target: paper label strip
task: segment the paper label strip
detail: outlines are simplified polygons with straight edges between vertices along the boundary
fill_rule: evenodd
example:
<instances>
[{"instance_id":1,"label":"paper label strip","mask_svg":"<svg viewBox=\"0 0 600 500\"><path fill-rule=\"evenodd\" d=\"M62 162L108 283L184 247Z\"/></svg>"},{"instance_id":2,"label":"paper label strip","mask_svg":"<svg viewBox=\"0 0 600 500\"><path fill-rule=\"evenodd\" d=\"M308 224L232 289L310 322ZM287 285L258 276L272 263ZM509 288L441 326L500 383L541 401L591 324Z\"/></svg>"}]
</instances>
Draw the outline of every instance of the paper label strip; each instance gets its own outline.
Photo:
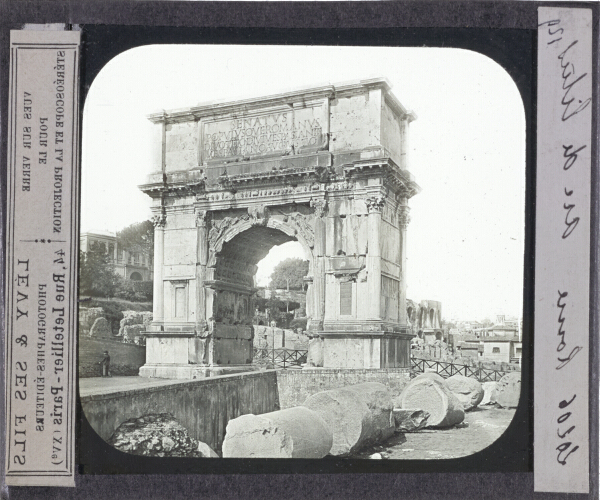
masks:
<instances>
[{"instance_id":1,"label":"paper label strip","mask_svg":"<svg viewBox=\"0 0 600 500\"><path fill-rule=\"evenodd\" d=\"M544 492L589 493L589 292L590 258L591 135L592 113L595 107L592 101L592 11L588 9L540 7L538 11L538 75L535 306L534 359L534 490Z\"/></svg>"},{"instance_id":2,"label":"paper label strip","mask_svg":"<svg viewBox=\"0 0 600 500\"><path fill-rule=\"evenodd\" d=\"M78 78L80 33L51 31L11 31L7 184L7 219L5 331L6 335L6 484L13 485L74 486L76 335L78 204Z\"/></svg>"}]
</instances>

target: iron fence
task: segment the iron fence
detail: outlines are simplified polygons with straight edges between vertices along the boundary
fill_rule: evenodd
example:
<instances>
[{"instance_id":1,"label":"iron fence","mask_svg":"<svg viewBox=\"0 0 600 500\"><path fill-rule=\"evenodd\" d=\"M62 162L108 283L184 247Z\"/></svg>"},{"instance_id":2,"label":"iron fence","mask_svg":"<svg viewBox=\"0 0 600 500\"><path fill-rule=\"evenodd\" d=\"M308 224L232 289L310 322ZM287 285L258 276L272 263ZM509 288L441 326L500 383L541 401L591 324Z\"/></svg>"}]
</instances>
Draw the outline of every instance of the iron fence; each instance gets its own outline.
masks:
<instances>
[{"instance_id":1,"label":"iron fence","mask_svg":"<svg viewBox=\"0 0 600 500\"><path fill-rule=\"evenodd\" d=\"M416 358L411 358L411 377L415 377L420 373L424 373L427 369L431 369L444 378L447 378L457 374L475 378L480 382L497 381L510 372L505 370L497 370L485 368L481 366L472 366L441 361Z\"/></svg>"},{"instance_id":2,"label":"iron fence","mask_svg":"<svg viewBox=\"0 0 600 500\"><path fill-rule=\"evenodd\" d=\"M308 350L283 348L258 348L254 347L254 363L259 364L272 364L273 367L286 369L289 368L296 368L300 367L307 362L307 358Z\"/></svg>"}]
</instances>

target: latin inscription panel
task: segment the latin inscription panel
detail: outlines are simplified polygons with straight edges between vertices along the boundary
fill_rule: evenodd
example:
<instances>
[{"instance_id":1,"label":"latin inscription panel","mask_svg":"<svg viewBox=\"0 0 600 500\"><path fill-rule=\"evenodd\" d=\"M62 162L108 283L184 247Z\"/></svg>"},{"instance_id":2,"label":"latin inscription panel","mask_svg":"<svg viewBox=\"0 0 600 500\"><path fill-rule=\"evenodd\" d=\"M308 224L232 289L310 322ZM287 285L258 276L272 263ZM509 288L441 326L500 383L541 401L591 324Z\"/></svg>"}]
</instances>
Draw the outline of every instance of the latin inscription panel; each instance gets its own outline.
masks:
<instances>
[{"instance_id":1,"label":"latin inscription panel","mask_svg":"<svg viewBox=\"0 0 600 500\"><path fill-rule=\"evenodd\" d=\"M287 106L267 111L243 113L212 121L203 121L201 148L202 161L216 160L235 157L247 158L265 155L294 154L315 150L326 145L327 112L325 104L322 102L317 105L298 108Z\"/></svg>"}]
</instances>

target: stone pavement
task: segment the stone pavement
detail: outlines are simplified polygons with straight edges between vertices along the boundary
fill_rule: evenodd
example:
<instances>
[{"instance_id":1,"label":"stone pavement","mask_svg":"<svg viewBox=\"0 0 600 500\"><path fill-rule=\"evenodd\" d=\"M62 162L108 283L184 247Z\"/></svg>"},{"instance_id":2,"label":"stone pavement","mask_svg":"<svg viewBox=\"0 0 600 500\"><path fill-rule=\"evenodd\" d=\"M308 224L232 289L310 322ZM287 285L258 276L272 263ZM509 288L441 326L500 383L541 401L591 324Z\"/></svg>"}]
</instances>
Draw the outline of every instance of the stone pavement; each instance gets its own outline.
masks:
<instances>
[{"instance_id":1,"label":"stone pavement","mask_svg":"<svg viewBox=\"0 0 600 500\"><path fill-rule=\"evenodd\" d=\"M79 378L79 393L81 397L97 395L102 395L131 390L141 389L185 383L181 380L175 380L152 378L148 378L136 376L114 376L105 378L99 377Z\"/></svg>"},{"instance_id":2,"label":"stone pavement","mask_svg":"<svg viewBox=\"0 0 600 500\"><path fill-rule=\"evenodd\" d=\"M482 450L490 445L502 435L510 423L515 413L515 409L504 409L493 406L483 406L465 413L465 420L456 426L445 429L425 429L412 433L397 433L385 443L362 450L353 458L366 458L375 453L379 453L383 459L449 459L467 456Z\"/></svg>"}]
</instances>

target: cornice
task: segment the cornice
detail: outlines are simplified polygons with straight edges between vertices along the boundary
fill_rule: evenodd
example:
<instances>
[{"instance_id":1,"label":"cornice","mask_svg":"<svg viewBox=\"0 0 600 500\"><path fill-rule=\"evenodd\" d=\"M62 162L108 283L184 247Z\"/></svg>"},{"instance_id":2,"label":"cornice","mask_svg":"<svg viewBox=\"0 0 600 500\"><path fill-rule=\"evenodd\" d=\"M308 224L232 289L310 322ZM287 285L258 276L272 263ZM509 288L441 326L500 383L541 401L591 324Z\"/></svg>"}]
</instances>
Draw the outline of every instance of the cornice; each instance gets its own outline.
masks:
<instances>
[{"instance_id":1,"label":"cornice","mask_svg":"<svg viewBox=\"0 0 600 500\"><path fill-rule=\"evenodd\" d=\"M174 123L191 121L266 108L278 106L310 105L326 98L341 98L352 95L363 93L372 89L381 89L397 113L404 117L408 117L410 122L417 117L405 108L391 92L391 86L387 78L372 78L351 82L301 89L267 96L257 97L225 102L217 101L208 102L185 108L170 110L163 110L146 116L152 123Z\"/></svg>"}]
</instances>

